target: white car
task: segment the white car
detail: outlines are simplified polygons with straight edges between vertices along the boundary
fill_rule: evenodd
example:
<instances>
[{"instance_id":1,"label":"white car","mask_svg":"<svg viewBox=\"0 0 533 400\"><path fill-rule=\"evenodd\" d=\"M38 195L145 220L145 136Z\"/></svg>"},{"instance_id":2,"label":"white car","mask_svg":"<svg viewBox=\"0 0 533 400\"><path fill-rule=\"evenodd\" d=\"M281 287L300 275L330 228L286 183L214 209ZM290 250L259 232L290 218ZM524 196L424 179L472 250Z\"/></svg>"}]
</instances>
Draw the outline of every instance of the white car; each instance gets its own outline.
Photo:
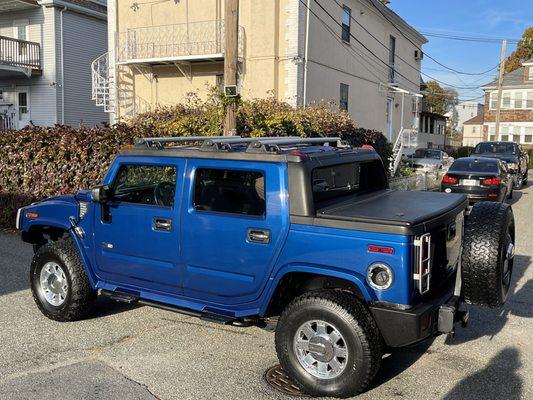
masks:
<instances>
[{"instance_id":1,"label":"white car","mask_svg":"<svg viewBox=\"0 0 533 400\"><path fill-rule=\"evenodd\" d=\"M455 158L449 156L446 152L438 149L421 148L416 150L413 154L407 157L407 161L410 166L416 170L425 171L445 170L449 168L453 162Z\"/></svg>"}]
</instances>

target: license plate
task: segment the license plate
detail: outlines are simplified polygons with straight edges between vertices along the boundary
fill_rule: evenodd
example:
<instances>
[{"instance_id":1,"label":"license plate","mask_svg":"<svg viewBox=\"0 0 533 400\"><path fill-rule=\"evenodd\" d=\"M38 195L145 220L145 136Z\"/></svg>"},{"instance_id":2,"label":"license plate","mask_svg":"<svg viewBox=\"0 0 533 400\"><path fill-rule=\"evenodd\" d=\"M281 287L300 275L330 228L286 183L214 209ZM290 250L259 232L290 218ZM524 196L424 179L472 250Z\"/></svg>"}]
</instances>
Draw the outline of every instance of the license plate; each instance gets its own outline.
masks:
<instances>
[{"instance_id":1,"label":"license plate","mask_svg":"<svg viewBox=\"0 0 533 400\"><path fill-rule=\"evenodd\" d=\"M461 184L465 186L479 186L479 180L473 179L463 179L462 181L461 179Z\"/></svg>"}]
</instances>

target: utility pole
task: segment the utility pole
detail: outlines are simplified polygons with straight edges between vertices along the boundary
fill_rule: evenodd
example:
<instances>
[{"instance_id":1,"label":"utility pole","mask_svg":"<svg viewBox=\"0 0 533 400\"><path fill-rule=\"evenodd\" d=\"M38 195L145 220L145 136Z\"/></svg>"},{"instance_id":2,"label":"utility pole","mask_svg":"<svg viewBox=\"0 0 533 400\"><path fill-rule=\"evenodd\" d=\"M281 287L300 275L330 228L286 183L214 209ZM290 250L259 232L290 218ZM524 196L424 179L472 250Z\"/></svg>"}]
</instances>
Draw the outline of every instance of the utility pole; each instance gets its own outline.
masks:
<instances>
[{"instance_id":1,"label":"utility pole","mask_svg":"<svg viewBox=\"0 0 533 400\"><path fill-rule=\"evenodd\" d=\"M225 0L225 44L224 67L224 83L225 87L237 87L238 62L238 34L239 12L239 0ZM224 134L229 136L237 134L236 129L236 118L237 106L235 101L231 101L226 107L226 112L224 124ZM231 100L235 100L233 97Z\"/></svg>"},{"instance_id":2,"label":"utility pole","mask_svg":"<svg viewBox=\"0 0 533 400\"><path fill-rule=\"evenodd\" d=\"M507 41L503 39L502 44L500 63L499 70L498 89L497 102L495 124L495 139L497 140L500 130L500 117L502 97L503 80L504 74L506 53L506 49ZM490 103L489 106L490 109Z\"/></svg>"}]
</instances>

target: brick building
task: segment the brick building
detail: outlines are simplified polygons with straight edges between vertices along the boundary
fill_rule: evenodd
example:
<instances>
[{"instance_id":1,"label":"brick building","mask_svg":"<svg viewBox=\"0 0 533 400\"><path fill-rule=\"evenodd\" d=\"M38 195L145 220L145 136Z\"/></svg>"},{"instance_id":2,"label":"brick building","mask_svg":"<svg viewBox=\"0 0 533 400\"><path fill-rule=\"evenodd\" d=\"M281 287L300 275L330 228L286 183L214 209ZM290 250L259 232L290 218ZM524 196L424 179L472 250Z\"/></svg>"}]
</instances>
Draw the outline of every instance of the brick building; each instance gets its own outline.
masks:
<instances>
[{"instance_id":1,"label":"brick building","mask_svg":"<svg viewBox=\"0 0 533 400\"><path fill-rule=\"evenodd\" d=\"M490 140L514 141L521 144L526 148L533 148L533 58L522 64L522 67L514 71L504 75L501 103L500 131L496 138L495 131L496 108L498 99L497 79L481 88L485 91L484 139Z\"/></svg>"}]
</instances>

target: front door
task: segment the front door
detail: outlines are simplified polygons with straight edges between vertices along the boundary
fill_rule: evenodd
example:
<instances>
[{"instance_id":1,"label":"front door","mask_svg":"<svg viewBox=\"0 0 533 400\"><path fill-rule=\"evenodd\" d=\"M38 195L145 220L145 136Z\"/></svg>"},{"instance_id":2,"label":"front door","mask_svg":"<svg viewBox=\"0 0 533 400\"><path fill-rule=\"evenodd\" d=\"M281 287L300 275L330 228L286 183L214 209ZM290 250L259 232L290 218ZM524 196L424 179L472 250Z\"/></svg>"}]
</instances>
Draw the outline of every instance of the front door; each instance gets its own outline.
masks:
<instances>
[{"instance_id":1,"label":"front door","mask_svg":"<svg viewBox=\"0 0 533 400\"><path fill-rule=\"evenodd\" d=\"M184 294L188 297L223 304L236 304L256 300L265 284L288 231L288 197L286 191L286 175L282 165L263 163L192 159L188 161L187 175L190 195L187 206L183 206L181 211L182 235L183 275Z\"/></svg>"},{"instance_id":2,"label":"front door","mask_svg":"<svg viewBox=\"0 0 533 400\"><path fill-rule=\"evenodd\" d=\"M113 177L111 185L111 199L99 208L95 214L94 245L98 275L103 280L121 287L126 286L131 289L136 287L174 294L180 294L179 226L178 197L176 188L180 188L185 164L183 160L171 158L143 163L131 158L114 165L110 173Z\"/></svg>"},{"instance_id":3,"label":"front door","mask_svg":"<svg viewBox=\"0 0 533 400\"><path fill-rule=\"evenodd\" d=\"M29 88L25 87L17 88L16 99L16 106L18 118L17 124L19 130L29 125L31 120L30 109L30 97Z\"/></svg>"}]
</instances>

